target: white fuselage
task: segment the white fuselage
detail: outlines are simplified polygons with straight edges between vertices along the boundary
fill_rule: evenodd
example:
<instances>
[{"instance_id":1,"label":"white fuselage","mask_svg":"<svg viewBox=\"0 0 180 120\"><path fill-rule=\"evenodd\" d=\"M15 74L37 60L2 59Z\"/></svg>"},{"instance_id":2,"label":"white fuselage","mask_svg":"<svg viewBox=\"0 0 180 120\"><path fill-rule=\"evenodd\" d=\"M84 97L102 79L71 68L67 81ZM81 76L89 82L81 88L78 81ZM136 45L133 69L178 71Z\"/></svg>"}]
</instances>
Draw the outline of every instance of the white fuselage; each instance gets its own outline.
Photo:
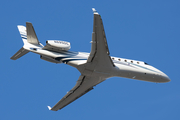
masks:
<instances>
[{"instance_id":1,"label":"white fuselage","mask_svg":"<svg viewBox=\"0 0 180 120\"><path fill-rule=\"evenodd\" d=\"M159 83L168 82L170 81L169 77L164 73L152 66L147 64L147 63L140 61L127 59L115 57L111 57L112 60L115 66L113 69L106 71L101 70L101 72L97 71L97 72L94 70L94 72L95 72L102 75L106 77L106 78L113 77L123 77L133 79L146 81ZM38 49L29 49L29 51L45 56L54 60L58 62L56 63L64 63L74 67L78 69L78 66L82 65L86 63L89 55L89 53L81 52L73 52L69 51L55 52L47 50L42 49L39 47L36 48Z\"/></svg>"}]
</instances>

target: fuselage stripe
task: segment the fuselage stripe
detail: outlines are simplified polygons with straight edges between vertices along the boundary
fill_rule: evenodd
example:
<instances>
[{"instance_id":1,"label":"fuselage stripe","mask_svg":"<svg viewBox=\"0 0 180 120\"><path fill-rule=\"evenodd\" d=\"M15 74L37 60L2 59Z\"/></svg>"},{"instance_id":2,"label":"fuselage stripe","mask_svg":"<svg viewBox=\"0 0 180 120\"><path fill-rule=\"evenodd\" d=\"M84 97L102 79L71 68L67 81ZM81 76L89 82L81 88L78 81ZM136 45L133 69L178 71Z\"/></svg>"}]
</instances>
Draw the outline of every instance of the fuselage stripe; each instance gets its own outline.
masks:
<instances>
[{"instance_id":1,"label":"fuselage stripe","mask_svg":"<svg viewBox=\"0 0 180 120\"><path fill-rule=\"evenodd\" d=\"M70 59L66 60L62 60L63 63L67 62L65 63L67 63L71 61L80 60L88 60L86 59Z\"/></svg>"}]
</instances>

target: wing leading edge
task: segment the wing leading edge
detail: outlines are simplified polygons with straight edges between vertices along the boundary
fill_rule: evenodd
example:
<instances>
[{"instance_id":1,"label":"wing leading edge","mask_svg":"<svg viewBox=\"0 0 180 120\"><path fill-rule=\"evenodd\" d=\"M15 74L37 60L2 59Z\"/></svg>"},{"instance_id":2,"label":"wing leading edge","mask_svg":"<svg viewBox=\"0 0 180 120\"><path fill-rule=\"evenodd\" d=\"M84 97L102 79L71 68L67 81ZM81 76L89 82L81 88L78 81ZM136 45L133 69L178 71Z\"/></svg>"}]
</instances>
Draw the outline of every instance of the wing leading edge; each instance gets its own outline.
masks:
<instances>
[{"instance_id":1,"label":"wing leading edge","mask_svg":"<svg viewBox=\"0 0 180 120\"><path fill-rule=\"evenodd\" d=\"M91 43L92 43L91 47L91 51L87 61L88 62L83 65L84 69L84 70L81 71L81 75L78 80L75 86L52 108L48 106L49 110L57 111L57 110L61 109L77 99L88 92L93 89L93 87L106 79L106 77L101 76L97 75L98 71L106 70L111 68L115 66L114 65L109 55L110 54L109 51L107 43L104 29L101 17L97 12L95 9L93 9L94 15L93 31L92 35L92 39ZM96 68L96 72L95 70Z\"/></svg>"},{"instance_id":2,"label":"wing leading edge","mask_svg":"<svg viewBox=\"0 0 180 120\"><path fill-rule=\"evenodd\" d=\"M61 109L77 99L88 92L94 88L92 87L96 84L96 80L98 80L102 78L95 77L91 77L83 76L81 75L78 80L76 84L62 99L52 108L51 108L48 106L49 109L55 111L59 110L60 109Z\"/></svg>"}]
</instances>

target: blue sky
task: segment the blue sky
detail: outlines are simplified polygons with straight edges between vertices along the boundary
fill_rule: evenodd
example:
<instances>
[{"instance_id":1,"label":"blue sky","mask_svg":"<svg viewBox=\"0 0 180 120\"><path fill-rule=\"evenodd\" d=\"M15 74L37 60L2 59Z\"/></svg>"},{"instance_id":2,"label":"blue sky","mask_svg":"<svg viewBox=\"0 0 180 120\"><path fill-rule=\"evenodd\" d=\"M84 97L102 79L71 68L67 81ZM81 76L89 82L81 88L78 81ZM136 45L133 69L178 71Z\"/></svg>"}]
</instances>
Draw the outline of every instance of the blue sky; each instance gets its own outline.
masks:
<instances>
[{"instance_id":1,"label":"blue sky","mask_svg":"<svg viewBox=\"0 0 180 120\"><path fill-rule=\"evenodd\" d=\"M179 60L180 42L180 1L176 0L117 0L93 0L89 1L77 0L76 1L70 0L49 0L41 1L33 0L29 1L23 0L7 0L1 2L0 7L1 23L0 21L1 58L0 101L1 105L0 114L0 120L43 120L67 120L80 119L93 120L100 119L107 120L111 119L136 120L179 120L180 102L180 82L179 78L180 64ZM57 112L47 110L47 105L54 106L75 84L80 74L75 68L62 64L55 64L44 61L40 59L39 55L29 53L16 61L10 60L10 57L20 49L23 45L19 32L16 25L25 25L25 22L32 22L39 40L43 45L48 40L63 40L71 42L71 51L77 51L90 52L91 46L90 42L93 26L93 16L92 7L95 7L102 17L103 21L110 53L113 56L144 61L150 64L164 72L171 78L171 82L167 83L159 84L128 79L122 78L111 78L96 86L95 89L85 95L61 110Z\"/></svg>"}]
</instances>

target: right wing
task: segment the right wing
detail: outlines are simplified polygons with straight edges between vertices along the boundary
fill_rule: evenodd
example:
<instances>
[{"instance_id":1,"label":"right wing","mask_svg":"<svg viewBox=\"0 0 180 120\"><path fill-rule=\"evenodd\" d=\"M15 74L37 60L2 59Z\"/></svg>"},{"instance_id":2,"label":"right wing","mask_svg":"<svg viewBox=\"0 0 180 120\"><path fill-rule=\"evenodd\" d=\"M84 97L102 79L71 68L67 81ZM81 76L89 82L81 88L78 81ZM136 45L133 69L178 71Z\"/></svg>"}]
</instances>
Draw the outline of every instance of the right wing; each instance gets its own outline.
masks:
<instances>
[{"instance_id":1,"label":"right wing","mask_svg":"<svg viewBox=\"0 0 180 120\"><path fill-rule=\"evenodd\" d=\"M81 75L78 80L76 84L62 99L52 108L51 108L48 106L49 109L55 111L59 110L60 109L61 109L77 99L88 92L93 89L93 86L97 84L97 81L101 81L101 78L99 77L89 77Z\"/></svg>"}]
</instances>

